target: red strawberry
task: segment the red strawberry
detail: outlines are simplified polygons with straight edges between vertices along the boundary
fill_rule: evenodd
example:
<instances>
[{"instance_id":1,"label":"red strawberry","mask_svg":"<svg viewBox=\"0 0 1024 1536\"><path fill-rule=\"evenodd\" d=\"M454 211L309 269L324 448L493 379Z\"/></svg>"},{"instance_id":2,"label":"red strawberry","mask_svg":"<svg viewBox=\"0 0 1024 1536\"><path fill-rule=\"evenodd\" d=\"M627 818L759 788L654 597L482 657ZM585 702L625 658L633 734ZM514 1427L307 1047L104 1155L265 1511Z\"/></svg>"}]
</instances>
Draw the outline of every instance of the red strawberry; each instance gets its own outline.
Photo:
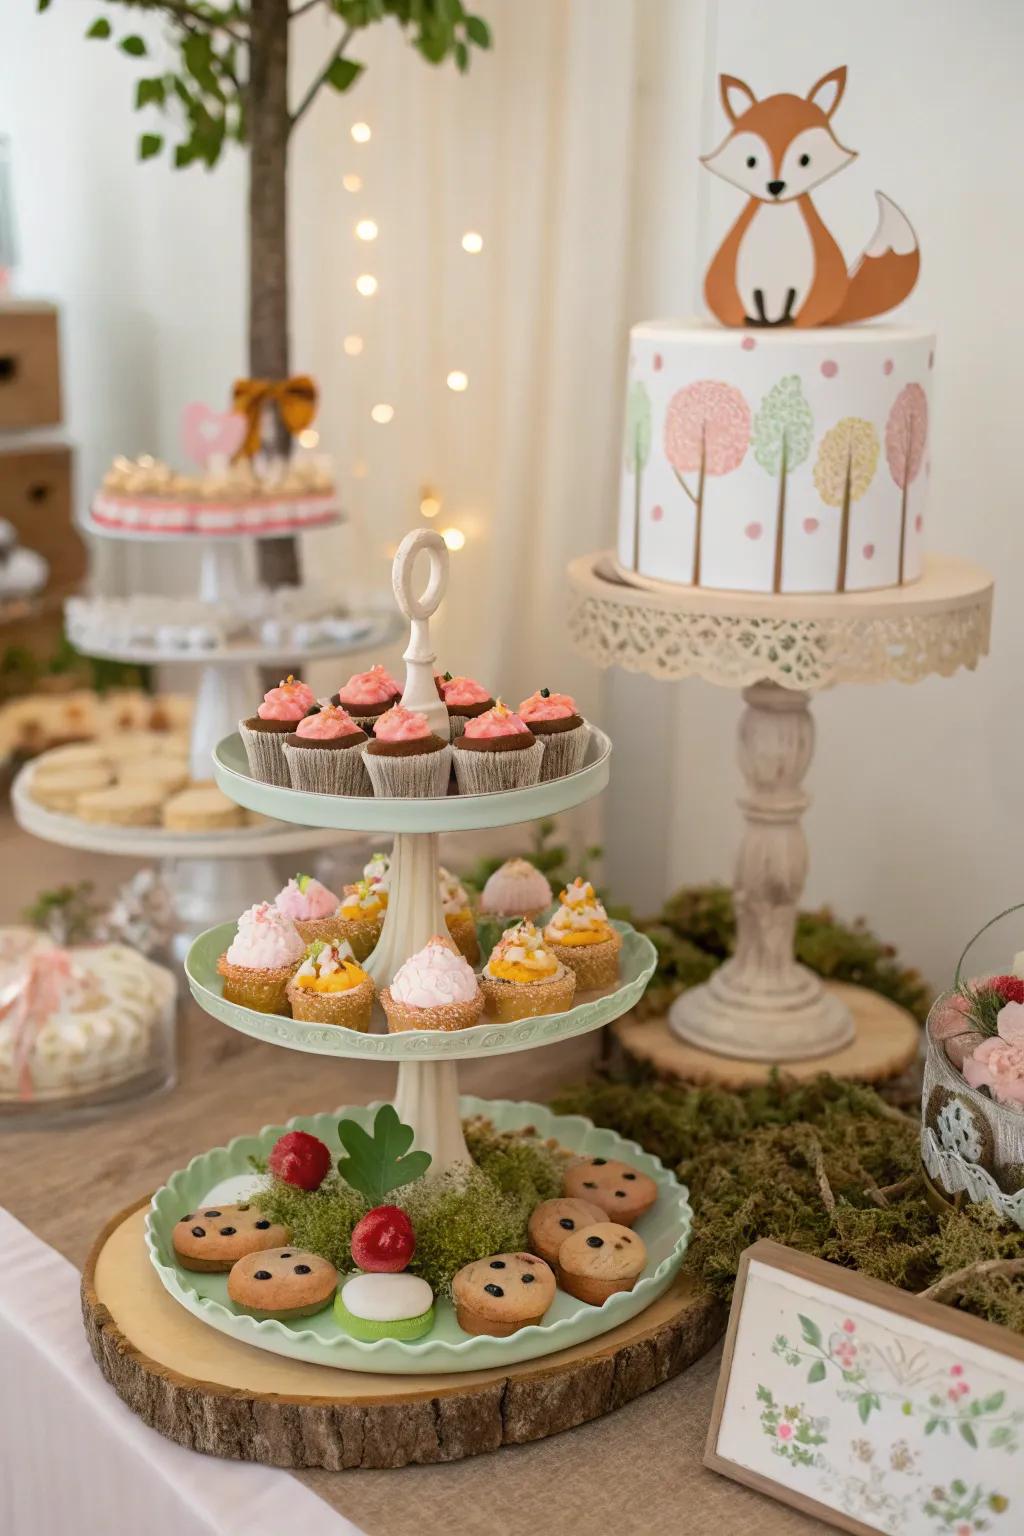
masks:
<instances>
[{"instance_id":1,"label":"red strawberry","mask_svg":"<svg viewBox=\"0 0 1024 1536\"><path fill-rule=\"evenodd\" d=\"M331 1167L331 1154L326 1145L313 1135L302 1131L292 1131L281 1136L275 1144L268 1158L268 1170L277 1178L301 1189L311 1191L318 1189Z\"/></svg>"},{"instance_id":2,"label":"red strawberry","mask_svg":"<svg viewBox=\"0 0 1024 1536\"><path fill-rule=\"evenodd\" d=\"M375 1207L359 1221L353 1230L351 1242L351 1252L354 1263L362 1270L372 1272L396 1273L404 1269L412 1259L416 1245L414 1231L407 1215L401 1208L391 1205Z\"/></svg>"}]
</instances>

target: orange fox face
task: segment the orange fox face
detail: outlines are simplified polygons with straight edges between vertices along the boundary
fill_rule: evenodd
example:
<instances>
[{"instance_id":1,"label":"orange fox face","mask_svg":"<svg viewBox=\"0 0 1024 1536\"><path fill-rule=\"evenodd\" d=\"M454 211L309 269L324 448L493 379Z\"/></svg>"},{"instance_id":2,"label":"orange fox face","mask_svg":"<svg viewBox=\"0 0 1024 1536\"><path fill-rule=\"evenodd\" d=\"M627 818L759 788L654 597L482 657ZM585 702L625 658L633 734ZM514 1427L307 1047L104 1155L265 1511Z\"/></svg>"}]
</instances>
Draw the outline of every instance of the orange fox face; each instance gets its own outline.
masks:
<instances>
[{"instance_id":1,"label":"orange fox face","mask_svg":"<svg viewBox=\"0 0 1024 1536\"><path fill-rule=\"evenodd\" d=\"M752 197L767 204L789 202L806 194L853 161L857 153L842 146L832 130L831 119L842 98L847 80L845 66L821 77L805 98L781 93L758 101L748 85L733 76L720 76L721 103L733 127L722 144L701 162L710 170Z\"/></svg>"}]
</instances>

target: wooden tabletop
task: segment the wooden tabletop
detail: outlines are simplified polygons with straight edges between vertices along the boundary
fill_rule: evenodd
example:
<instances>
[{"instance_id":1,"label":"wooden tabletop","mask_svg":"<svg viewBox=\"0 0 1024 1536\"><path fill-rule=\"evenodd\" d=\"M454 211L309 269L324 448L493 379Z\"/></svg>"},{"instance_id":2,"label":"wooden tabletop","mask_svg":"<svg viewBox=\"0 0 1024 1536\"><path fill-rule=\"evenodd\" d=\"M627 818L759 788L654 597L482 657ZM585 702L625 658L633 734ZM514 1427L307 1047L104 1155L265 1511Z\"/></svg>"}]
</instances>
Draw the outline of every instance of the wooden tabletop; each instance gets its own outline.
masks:
<instances>
[{"instance_id":1,"label":"wooden tabletop","mask_svg":"<svg viewBox=\"0 0 1024 1536\"><path fill-rule=\"evenodd\" d=\"M531 1536L541 1528L635 1536L687 1531L697 1536L740 1527L768 1536L796 1536L825 1527L705 1470L700 1463L717 1373L717 1349L682 1376L607 1418L545 1441L446 1466L404 1468L395 1472L295 1473L322 1498L371 1536ZM272 1122L390 1095L394 1069L368 1062L332 1062L248 1039L221 1026L184 1000L180 1012L178 1081L169 1093L113 1111L102 1119L59 1130L0 1132L1 1202L25 1225L80 1267L97 1233L111 1215L152 1190L196 1153ZM132 872L129 860L99 858L35 841L19 831L5 813L0 819L0 924L20 921L24 904L40 889L87 878L109 891ZM461 1063L460 1085L466 1093L542 1100L590 1070L601 1048L598 1035L493 1060Z\"/></svg>"}]
</instances>

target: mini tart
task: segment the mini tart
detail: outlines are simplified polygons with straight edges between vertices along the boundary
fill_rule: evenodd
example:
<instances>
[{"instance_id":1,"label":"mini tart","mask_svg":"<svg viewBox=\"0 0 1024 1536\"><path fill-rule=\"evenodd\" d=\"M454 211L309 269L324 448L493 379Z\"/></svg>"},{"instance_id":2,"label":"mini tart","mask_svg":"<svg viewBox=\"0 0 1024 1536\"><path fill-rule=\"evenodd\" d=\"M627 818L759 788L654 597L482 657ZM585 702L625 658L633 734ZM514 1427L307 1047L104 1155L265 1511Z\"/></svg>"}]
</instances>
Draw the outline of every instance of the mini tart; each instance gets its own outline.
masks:
<instances>
[{"instance_id":1,"label":"mini tart","mask_svg":"<svg viewBox=\"0 0 1024 1536\"><path fill-rule=\"evenodd\" d=\"M528 982L494 978L481 974L480 983L489 1016L500 1022L509 1022L567 1011L571 1007L576 988L576 978L572 971L561 965L551 978L543 977Z\"/></svg>"},{"instance_id":2,"label":"mini tart","mask_svg":"<svg viewBox=\"0 0 1024 1536\"><path fill-rule=\"evenodd\" d=\"M358 965L350 962L351 974L357 977L350 986L340 988L327 986L321 983L302 985L294 974L287 983L286 993L293 1019L345 1027L364 1033L369 1031L375 991L372 980Z\"/></svg>"},{"instance_id":3,"label":"mini tart","mask_svg":"<svg viewBox=\"0 0 1024 1536\"><path fill-rule=\"evenodd\" d=\"M456 1001L424 1007L416 1006L395 1000L388 987L380 992L380 1001L386 1013L389 1033L417 1030L433 1030L452 1032L472 1027L480 1021L484 1006L484 996L479 992L476 998L466 1001Z\"/></svg>"},{"instance_id":4,"label":"mini tart","mask_svg":"<svg viewBox=\"0 0 1024 1536\"><path fill-rule=\"evenodd\" d=\"M552 1270L544 1260L529 1252L497 1254L470 1262L458 1271L452 1281L452 1293L458 1325L468 1334L507 1337L525 1327L539 1324L555 1299L556 1283Z\"/></svg>"},{"instance_id":5,"label":"mini tart","mask_svg":"<svg viewBox=\"0 0 1024 1536\"><path fill-rule=\"evenodd\" d=\"M431 1331L435 1318L433 1293L426 1281L406 1273L360 1273L347 1279L337 1294L334 1305L335 1320L352 1337L369 1343L385 1338L412 1341Z\"/></svg>"},{"instance_id":6,"label":"mini tart","mask_svg":"<svg viewBox=\"0 0 1024 1536\"><path fill-rule=\"evenodd\" d=\"M614 985L619 977L619 956L622 946L621 936L613 929L609 929L610 937L596 942L567 943L551 938L550 927L545 930L545 943L554 955L575 974L577 985L580 990L594 990Z\"/></svg>"},{"instance_id":7,"label":"mini tart","mask_svg":"<svg viewBox=\"0 0 1024 1536\"><path fill-rule=\"evenodd\" d=\"M331 938L348 941L356 961L362 961L370 955L380 939L386 913L386 901L379 898L379 910L363 915L357 905L348 899L366 882L360 882L357 886L346 887L345 893L337 911L331 918L323 920L332 924ZM325 933L316 937L328 937Z\"/></svg>"},{"instance_id":8,"label":"mini tart","mask_svg":"<svg viewBox=\"0 0 1024 1536\"><path fill-rule=\"evenodd\" d=\"M217 963L217 971L223 979L223 996L227 1001L265 1013L286 1015L288 1010L287 987L289 980L301 961L297 960L286 965L267 969L244 966L228 961L226 952L220 956Z\"/></svg>"},{"instance_id":9,"label":"mini tart","mask_svg":"<svg viewBox=\"0 0 1024 1536\"><path fill-rule=\"evenodd\" d=\"M454 943L470 964L476 967L481 957L481 951L475 923L471 911L467 908L458 912L445 915L445 921L448 932Z\"/></svg>"},{"instance_id":10,"label":"mini tart","mask_svg":"<svg viewBox=\"0 0 1024 1536\"><path fill-rule=\"evenodd\" d=\"M568 1236L559 1249L557 1272L560 1287L578 1299L595 1306L601 1306L611 1295L632 1290L647 1262L646 1246L638 1235L617 1222L606 1222L579 1230Z\"/></svg>"}]
</instances>

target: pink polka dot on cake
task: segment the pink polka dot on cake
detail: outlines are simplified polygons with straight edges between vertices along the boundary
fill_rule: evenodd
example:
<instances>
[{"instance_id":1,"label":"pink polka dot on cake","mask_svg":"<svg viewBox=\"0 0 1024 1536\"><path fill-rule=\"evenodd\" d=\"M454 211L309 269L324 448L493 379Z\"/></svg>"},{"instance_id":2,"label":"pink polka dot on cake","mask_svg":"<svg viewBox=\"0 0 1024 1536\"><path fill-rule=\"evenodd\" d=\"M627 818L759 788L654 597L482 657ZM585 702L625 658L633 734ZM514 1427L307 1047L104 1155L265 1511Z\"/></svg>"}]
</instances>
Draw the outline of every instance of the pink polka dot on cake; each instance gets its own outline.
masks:
<instances>
[{"instance_id":1,"label":"pink polka dot on cake","mask_svg":"<svg viewBox=\"0 0 1024 1536\"><path fill-rule=\"evenodd\" d=\"M838 372L838 364L833 360L827 359L822 362L820 371L824 377L829 378L835 377Z\"/></svg>"},{"instance_id":2,"label":"pink polka dot on cake","mask_svg":"<svg viewBox=\"0 0 1024 1536\"><path fill-rule=\"evenodd\" d=\"M803 527L806 533L811 534L815 532L819 526L819 521L816 517L808 516L803 521Z\"/></svg>"},{"instance_id":3,"label":"pink polka dot on cake","mask_svg":"<svg viewBox=\"0 0 1024 1536\"><path fill-rule=\"evenodd\" d=\"M887 376L893 372L894 364L892 358L887 358L883 364L883 373Z\"/></svg>"},{"instance_id":4,"label":"pink polka dot on cake","mask_svg":"<svg viewBox=\"0 0 1024 1536\"><path fill-rule=\"evenodd\" d=\"M661 353L655 353L653 356L653 367L656 372L661 370L663 365L663 359Z\"/></svg>"},{"instance_id":5,"label":"pink polka dot on cake","mask_svg":"<svg viewBox=\"0 0 1024 1536\"><path fill-rule=\"evenodd\" d=\"M743 350L750 351L756 347L756 341L754 337L747 335L742 338L741 347Z\"/></svg>"},{"instance_id":6,"label":"pink polka dot on cake","mask_svg":"<svg viewBox=\"0 0 1024 1536\"><path fill-rule=\"evenodd\" d=\"M651 517L653 521L660 521L664 515L662 506L658 504L651 509Z\"/></svg>"},{"instance_id":7,"label":"pink polka dot on cake","mask_svg":"<svg viewBox=\"0 0 1024 1536\"><path fill-rule=\"evenodd\" d=\"M863 551L863 556L867 561L873 559L875 552L875 547L873 543L864 544Z\"/></svg>"},{"instance_id":8,"label":"pink polka dot on cake","mask_svg":"<svg viewBox=\"0 0 1024 1536\"><path fill-rule=\"evenodd\" d=\"M745 526L744 532L747 538L755 542L762 537L763 528L761 522L752 522Z\"/></svg>"},{"instance_id":9,"label":"pink polka dot on cake","mask_svg":"<svg viewBox=\"0 0 1024 1536\"><path fill-rule=\"evenodd\" d=\"M914 522L915 529L918 533L922 530L923 524L923 517L920 513L916 515Z\"/></svg>"}]
</instances>

